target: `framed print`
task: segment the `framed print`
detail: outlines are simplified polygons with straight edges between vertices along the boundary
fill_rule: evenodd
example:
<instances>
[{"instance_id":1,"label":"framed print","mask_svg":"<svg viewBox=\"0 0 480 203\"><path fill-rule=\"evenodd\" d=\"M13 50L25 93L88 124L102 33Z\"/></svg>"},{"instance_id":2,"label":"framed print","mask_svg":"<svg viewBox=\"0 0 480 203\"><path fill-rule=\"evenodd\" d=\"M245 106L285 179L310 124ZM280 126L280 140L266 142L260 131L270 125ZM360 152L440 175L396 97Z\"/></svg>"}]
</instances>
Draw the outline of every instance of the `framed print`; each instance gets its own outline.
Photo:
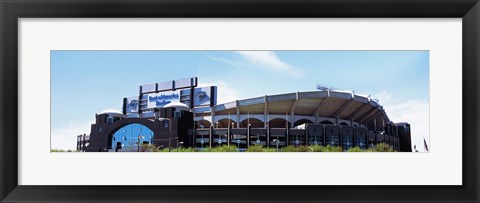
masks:
<instances>
[{"instance_id":1,"label":"framed print","mask_svg":"<svg viewBox=\"0 0 480 203\"><path fill-rule=\"evenodd\" d=\"M40 1L1 1L2 48L1 67L1 200L7 202L52 201L97 201L158 202L181 201L264 202L268 201L355 202L375 201L396 202L426 202L431 201L478 202L478 113L479 1L303 1L144 1Z\"/></svg>"}]
</instances>

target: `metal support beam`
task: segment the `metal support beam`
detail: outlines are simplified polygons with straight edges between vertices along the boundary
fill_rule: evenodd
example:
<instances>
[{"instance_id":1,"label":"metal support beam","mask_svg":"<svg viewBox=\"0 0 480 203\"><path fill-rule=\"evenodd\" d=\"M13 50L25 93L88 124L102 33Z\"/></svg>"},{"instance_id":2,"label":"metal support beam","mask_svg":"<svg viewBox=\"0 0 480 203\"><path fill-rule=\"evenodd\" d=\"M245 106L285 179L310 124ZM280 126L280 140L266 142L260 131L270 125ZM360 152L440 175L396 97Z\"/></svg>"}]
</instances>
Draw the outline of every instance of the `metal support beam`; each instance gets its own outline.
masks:
<instances>
[{"instance_id":1,"label":"metal support beam","mask_svg":"<svg viewBox=\"0 0 480 203\"><path fill-rule=\"evenodd\" d=\"M318 115L321 109L325 104L328 100L330 96L330 90L328 90L327 93L327 97L323 98L325 99L323 100L322 101L317 107L314 114L312 115L314 116Z\"/></svg>"},{"instance_id":2,"label":"metal support beam","mask_svg":"<svg viewBox=\"0 0 480 203\"><path fill-rule=\"evenodd\" d=\"M364 113L360 116L359 116L357 120L363 121L367 119L364 119L369 116L374 113L376 113L374 112L378 109L374 108L371 108L371 109Z\"/></svg>"},{"instance_id":3,"label":"metal support beam","mask_svg":"<svg viewBox=\"0 0 480 203\"><path fill-rule=\"evenodd\" d=\"M367 122L370 121L375 118L382 114L382 112L381 111L377 111L377 112L372 114L372 115L365 117L364 121L365 119Z\"/></svg>"},{"instance_id":4,"label":"metal support beam","mask_svg":"<svg viewBox=\"0 0 480 203\"><path fill-rule=\"evenodd\" d=\"M380 115L381 115L381 112L378 112L376 113L371 116L368 117L370 118L365 119L367 126L368 128L368 123L371 123L369 122L374 121L376 126L376 118ZM376 128L375 131L377 130Z\"/></svg>"},{"instance_id":5,"label":"metal support beam","mask_svg":"<svg viewBox=\"0 0 480 203\"><path fill-rule=\"evenodd\" d=\"M339 117L353 102L354 101L353 98L352 99L348 101L339 108L341 109L339 109L334 113L333 117Z\"/></svg>"},{"instance_id":6,"label":"metal support beam","mask_svg":"<svg viewBox=\"0 0 480 203\"><path fill-rule=\"evenodd\" d=\"M368 105L369 107L368 103L365 103L354 112L350 115L349 114L349 119L352 120L353 120L358 117L361 112L364 111L364 110Z\"/></svg>"}]
</instances>

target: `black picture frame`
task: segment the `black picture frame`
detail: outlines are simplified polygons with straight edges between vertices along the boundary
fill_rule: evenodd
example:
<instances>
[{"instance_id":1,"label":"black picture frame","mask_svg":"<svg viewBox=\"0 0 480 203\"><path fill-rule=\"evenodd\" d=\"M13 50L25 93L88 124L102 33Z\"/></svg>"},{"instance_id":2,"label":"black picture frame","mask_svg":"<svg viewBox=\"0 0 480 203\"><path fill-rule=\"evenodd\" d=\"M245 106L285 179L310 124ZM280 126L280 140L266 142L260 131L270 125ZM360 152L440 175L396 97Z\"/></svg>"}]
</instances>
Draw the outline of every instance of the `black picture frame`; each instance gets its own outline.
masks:
<instances>
[{"instance_id":1,"label":"black picture frame","mask_svg":"<svg viewBox=\"0 0 480 203\"><path fill-rule=\"evenodd\" d=\"M104 201L119 202L268 202L402 202L479 202L479 148L480 144L478 130L479 119L478 99L479 93L480 5L477 0L293 0L145 0L141 1L129 0L110 1L106 0L94 1L90 0L0 0L1 51L0 126L0 163L0 200L6 202L100 202ZM395 18L462 18L462 49L463 53L462 64L462 96L463 142L462 160L463 186L457 186L30 186L18 185L18 86L18 18L129 18L174 17L250 18L255 17L290 18L328 18L332 17L347 18L378 18L382 17ZM82 170L78 169L71 174Z\"/></svg>"}]
</instances>

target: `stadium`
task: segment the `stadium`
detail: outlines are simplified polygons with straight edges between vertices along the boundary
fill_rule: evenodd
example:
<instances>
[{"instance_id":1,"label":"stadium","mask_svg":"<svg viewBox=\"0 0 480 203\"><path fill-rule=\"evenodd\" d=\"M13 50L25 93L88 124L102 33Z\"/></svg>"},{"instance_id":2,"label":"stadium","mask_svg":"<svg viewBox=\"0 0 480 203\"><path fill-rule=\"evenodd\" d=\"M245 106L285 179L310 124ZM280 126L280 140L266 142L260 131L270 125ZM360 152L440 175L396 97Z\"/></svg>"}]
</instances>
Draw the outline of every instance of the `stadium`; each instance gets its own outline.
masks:
<instances>
[{"instance_id":1,"label":"stadium","mask_svg":"<svg viewBox=\"0 0 480 203\"><path fill-rule=\"evenodd\" d=\"M217 86L198 87L198 78L189 78L139 86L139 95L123 98L123 111L107 110L96 114L96 122L92 124L90 134L77 135L77 151L100 152L141 151L141 145L150 144L162 148L192 147L198 150L224 145L235 145L239 151L244 151L254 144L264 147L282 148L288 146L318 145L325 146L340 146L344 151L354 147L365 149L384 142L400 152L411 152L411 139L410 124L403 122L398 124L391 121L378 101L370 98L370 96L356 94L352 91L337 90L323 85L317 85L314 91L277 94L239 100L217 105Z\"/></svg>"}]
</instances>

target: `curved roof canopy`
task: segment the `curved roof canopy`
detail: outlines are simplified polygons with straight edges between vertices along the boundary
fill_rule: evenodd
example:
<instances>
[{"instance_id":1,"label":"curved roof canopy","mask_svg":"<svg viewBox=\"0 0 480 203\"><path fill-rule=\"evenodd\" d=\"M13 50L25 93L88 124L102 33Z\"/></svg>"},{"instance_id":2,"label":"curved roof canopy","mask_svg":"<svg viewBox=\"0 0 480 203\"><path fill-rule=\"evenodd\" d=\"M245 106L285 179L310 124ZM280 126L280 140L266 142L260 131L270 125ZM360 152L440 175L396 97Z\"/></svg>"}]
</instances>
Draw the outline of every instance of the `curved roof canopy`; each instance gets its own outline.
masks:
<instances>
[{"instance_id":1,"label":"curved roof canopy","mask_svg":"<svg viewBox=\"0 0 480 203\"><path fill-rule=\"evenodd\" d=\"M371 99L368 96L358 95L353 92L332 90L322 91L299 92L275 95L267 95L260 97L234 101L229 103L219 104L212 107L212 110L215 111L215 115L225 115L230 114L234 115L238 112L241 114L262 114L266 113L270 114L289 115L315 116L322 117L337 118L347 120L351 120L358 123L371 124L376 121L377 126L382 126L382 122L387 123L390 121L383 108L377 101ZM194 113L203 113L197 111Z\"/></svg>"}]
</instances>

